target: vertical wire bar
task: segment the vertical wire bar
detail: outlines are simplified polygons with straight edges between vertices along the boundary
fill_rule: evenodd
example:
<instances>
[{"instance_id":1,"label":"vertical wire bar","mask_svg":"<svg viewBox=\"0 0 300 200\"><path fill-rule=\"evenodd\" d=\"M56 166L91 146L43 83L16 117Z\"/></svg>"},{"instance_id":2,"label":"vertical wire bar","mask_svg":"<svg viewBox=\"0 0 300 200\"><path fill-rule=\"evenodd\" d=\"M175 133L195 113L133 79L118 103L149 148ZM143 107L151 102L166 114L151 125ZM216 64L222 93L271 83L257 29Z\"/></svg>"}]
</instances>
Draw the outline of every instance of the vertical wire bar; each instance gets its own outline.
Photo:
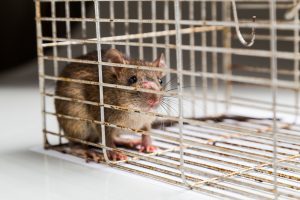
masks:
<instances>
[{"instance_id":1,"label":"vertical wire bar","mask_svg":"<svg viewBox=\"0 0 300 200\"><path fill-rule=\"evenodd\" d=\"M169 69L171 65L170 60L170 48L168 46L170 43L170 39L168 35L166 35L165 38L165 42L166 46L165 51L167 67L168 65ZM166 20L170 18L169 15L169 1L167 0L164 3L164 19ZM167 73L166 78L166 83L169 83L170 86L172 86L171 79L171 74L169 73ZM164 26L165 31L169 31L169 24L165 23ZM166 111L169 116L171 113L171 109L168 105L168 107ZM167 103L170 104L171 102L167 97Z\"/></svg>"},{"instance_id":2,"label":"vertical wire bar","mask_svg":"<svg viewBox=\"0 0 300 200\"><path fill-rule=\"evenodd\" d=\"M139 57L140 59L144 59L143 48L142 44L143 42L143 38L139 38ZM138 1L138 19L141 21L143 17L142 13L143 9L142 4L143 2L142 1ZM142 33L143 31L143 23L141 22L139 23L138 24L138 33Z\"/></svg>"},{"instance_id":3,"label":"vertical wire bar","mask_svg":"<svg viewBox=\"0 0 300 200\"><path fill-rule=\"evenodd\" d=\"M105 121L104 108L104 104L103 85L102 66L101 61L102 63L101 46L101 42L100 44L101 36L101 29L100 23L99 4L98 0L94 0L95 17L96 21L95 23L96 27L97 43L98 59L99 65L98 65L99 85L99 90L100 102L99 102L101 106L100 107L100 112L101 130L101 134L102 138L101 142L103 146L106 146L105 127L104 123ZM110 161L107 154L107 150L104 148L103 147L103 152L106 163L110 163Z\"/></svg>"},{"instance_id":4,"label":"vertical wire bar","mask_svg":"<svg viewBox=\"0 0 300 200\"><path fill-rule=\"evenodd\" d=\"M128 23L129 15L129 5L128 0L127 0L125 1L124 2L124 18L126 21L124 25L125 25L125 35L129 35L129 21ZM130 53L130 47L128 43L129 43L129 40L127 39L124 41L126 42L125 51L126 55L128 55L129 57Z\"/></svg>"},{"instance_id":5,"label":"vertical wire bar","mask_svg":"<svg viewBox=\"0 0 300 200\"><path fill-rule=\"evenodd\" d=\"M66 20L65 23L66 23L66 27L67 39L70 40L71 38L71 24L69 23L72 23L68 20ZM65 8L66 18L69 19L70 17L70 3L71 2L67 1L65 3ZM71 45L70 43L67 47L67 56L69 59L72 58L72 52Z\"/></svg>"},{"instance_id":6,"label":"vertical wire bar","mask_svg":"<svg viewBox=\"0 0 300 200\"><path fill-rule=\"evenodd\" d=\"M153 45L152 52L152 60L156 59L157 55L157 38L155 35L152 40ZM156 20L156 1L151 1L151 6L152 16L152 20ZM152 32L156 32L156 23L153 22L152 25Z\"/></svg>"},{"instance_id":7,"label":"vertical wire bar","mask_svg":"<svg viewBox=\"0 0 300 200\"><path fill-rule=\"evenodd\" d=\"M299 97L300 87L299 82L300 84L299 78L300 74L299 67L299 61L298 59L294 59L294 79L295 83L298 87L296 88L299 88L295 90L295 111L295 118L294 123L297 123L299 116L298 118L299 112ZM299 22L299 13L298 10L295 14L294 21L294 28L295 26L294 35L294 50L295 56L297 56L299 52L299 32L297 26L298 28ZM294 5L297 5L298 1L299 0L295 0L293 1Z\"/></svg>"},{"instance_id":8,"label":"vertical wire bar","mask_svg":"<svg viewBox=\"0 0 300 200\"><path fill-rule=\"evenodd\" d=\"M82 38L87 39L87 32L86 21L84 20L82 20L81 25L82 33L81 31ZM81 4L81 15L82 19L85 19L86 17L86 6L84 1L82 1ZM82 52L83 54L87 54L87 45L85 44L83 44L82 48Z\"/></svg>"},{"instance_id":9,"label":"vertical wire bar","mask_svg":"<svg viewBox=\"0 0 300 200\"><path fill-rule=\"evenodd\" d=\"M270 18L271 26L270 30L271 36L270 48L272 53L271 60L271 67L272 95L272 100L273 122L273 127L272 131L273 135L273 168L274 194L274 199L278 199L277 180L277 127L277 84L278 80L277 73L277 60L276 56L277 48L277 42L276 37L277 39L276 26L276 0L269 0L270 6Z\"/></svg>"},{"instance_id":10,"label":"vertical wire bar","mask_svg":"<svg viewBox=\"0 0 300 200\"><path fill-rule=\"evenodd\" d=\"M207 114L207 77L205 76L203 77L202 78L202 86L203 92L202 90L203 96L203 113L205 117ZM207 55L206 51L203 50L202 53L202 71L205 75L207 72ZM204 22L206 19L206 2L204 1L202 2L201 3L201 18ZM201 33L201 37L202 47L206 48L207 39L206 41L206 36L207 36L206 32L202 32L204 33Z\"/></svg>"},{"instance_id":11,"label":"vertical wire bar","mask_svg":"<svg viewBox=\"0 0 300 200\"><path fill-rule=\"evenodd\" d=\"M44 53L42 45L42 32L41 13L41 4L40 0L36 0L35 3L36 26L37 36L37 47L38 61L39 81L39 88L41 96L41 108L42 120L43 136L43 140L44 148L47 148L48 143L47 140L46 129L47 131L46 117L45 110L46 112L45 97L45 87L45 79L42 77L46 74L44 72L45 70L43 57Z\"/></svg>"},{"instance_id":12,"label":"vertical wire bar","mask_svg":"<svg viewBox=\"0 0 300 200\"><path fill-rule=\"evenodd\" d=\"M115 36L115 25L114 21L113 21L115 17L114 10L114 1L110 1L109 3L110 17L111 20L110 25L110 34L112 37ZM112 44L112 48L115 48L115 44Z\"/></svg>"},{"instance_id":13,"label":"vertical wire bar","mask_svg":"<svg viewBox=\"0 0 300 200\"><path fill-rule=\"evenodd\" d=\"M71 22L68 20L66 20L66 29L67 39L70 40L71 38ZM66 18L69 19L70 17L70 3L71 2L67 1L65 3L65 10ZM70 43L68 46L67 44L67 55L68 59L71 59L72 57L72 47Z\"/></svg>"},{"instance_id":14,"label":"vertical wire bar","mask_svg":"<svg viewBox=\"0 0 300 200\"><path fill-rule=\"evenodd\" d=\"M57 76L58 74L58 62L56 58L58 55L57 50L57 46L55 46L57 45L53 46L53 52L54 60L53 58L54 64L54 75ZM54 43L58 42L56 40L57 36L56 21L52 21L52 35L53 41ZM51 1L51 17L54 18L56 17L56 14L55 1Z\"/></svg>"},{"instance_id":15,"label":"vertical wire bar","mask_svg":"<svg viewBox=\"0 0 300 200\"><path fill-rule=\"evenodd\" d=\"M195 59L195 48L194 50L195 44L195 35L192 31L190 34L190 44L191 48L190 53L190 58L191 72L196 72ZM196 107L195 103L196 105L195 97L194 97L196 93L196 78L195 76L191 76L190 82L191 86L191 91L193 96L192 103L192 117L196 117L196 113L195 112L196 108L194 107ZM193 21L194 19L194 8L195 4L194 1L190 1L189 4L189 19ZM195 26L190 26L191 28Z\"/></svg>"},{"instance_id":16,"label":"vertical wire bar","mask_svg":"<svg viewBox=\"0 0 300 200\"><path fill-rule=\"evenodd\" d=\"M231 65L232 61L231 54L229 53L227 53L223 55L223 73L227 76L227 80L231 78ZM225 106L225 111L228 112L230 107L230 100L231 92L232 88L231 81L225 81ZM226 27L223 31L223 47L226 48L231 48L231 29L230 27ZM223 20L223 21L227 21L227 22L231 20L231 11L230 6L231 6L230 2L223 2L222 10Z\"/></svg>"},{"instance_id":17,"label":"vertical wire bar","mask_svg":"<svg viewBox=\"0 0 300 200\"><path fill-rule=\"evenodd\" d=\"M212 68L214 76L213 79L213 86L214 110L214 114L217 114L218 112L218 78L216 78L216 76L218 73L218 56L216 52L213 52L212 55ZM215 21L217 20L217 2L213 2L211 3L212 7L212 20ZM212 34L212 45L213 47L217 47L217 43L218 39L217 35L217 31L213 31Z\"/></svg>"},{"instance_id":18,"label":"vertical wire bar","mask_svg":"<svg viewBox=\"0 0 300 200\"><path fill-rule=\"evenodd\" d=\"M175 0L174 5L175 20L176 38L176 55L177 63L176 67L179 72L177 75L177 79L178 93L179 94L178 99L178 110L179 120L178 124L179 124L180 144L180 165L181 177L183 181L186 186L190 186L186 179L184 167L184 155L183 134L183 102L182 95L183 79L181 71L182 71L182 53L181 49L182 39L180 28L181 28L179 22L181 18L180 11L180 0Z\"/></svg>"},{"instance_id":19,"label":"vertical wire bar","mask_svg":"<svg viewBox=\"0 0 300 200\"><path fill-rule=\"evenodd\" d=\"M54 46L53 47L53 52L54 60L53 58L54 70L54 76L57 77L58 77L58 63L57 59L58 53L58 49L56 45ZM56 40L57 36L57 32L56 21L52 21L52 34L53 42L57 42ZM54 18L56 17L56 10L55 1L51 1L51 17ZM62 144L62 132L60 124L58 123L59 143L60 144Z\"/></svg>"}]
</instances>

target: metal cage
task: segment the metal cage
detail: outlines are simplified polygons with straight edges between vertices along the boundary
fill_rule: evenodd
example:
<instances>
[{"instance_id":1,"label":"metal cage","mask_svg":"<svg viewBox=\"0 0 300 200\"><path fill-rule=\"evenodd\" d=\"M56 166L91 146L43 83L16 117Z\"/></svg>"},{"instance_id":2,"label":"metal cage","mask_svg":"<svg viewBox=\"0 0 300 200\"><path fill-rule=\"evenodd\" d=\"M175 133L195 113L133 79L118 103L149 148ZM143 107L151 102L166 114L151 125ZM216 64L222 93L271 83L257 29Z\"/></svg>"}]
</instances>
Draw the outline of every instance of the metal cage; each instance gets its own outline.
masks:
<instances>
[{"instance_id":1,"label":"metal cage","mask_svg":"<svg viewBox=\"0 0 300 200\"><path fill-rule=\"evenodd\" d=\"M91 121L101 125L104 135L106 126L123 129L131 136L146 134L151 134L160 150L154 153L147 154L127 149L118 149L127 155L129 159L122 161L111 161L106 157L103 162L113 167L198 191L228 199L300 199L300 155L299 96L299 14L300 2L296 0L165 0L158 1L136 0L117 1L113 0L35 0L40 90L42 103L43 131L45 148L54 149L72 140L89 145L106 154L107 147L104 141L96 144L67 137L62 133L56 121L57 117L79 120L88 120L56 113L52 103L54 99L79 102L99 107L101 114L101 121ZM165 53L169 68L158 70L167 72L167 81L173 81L176 87L161 93L172 97L171 107L153 112L145 112L128 109L128 112L138 112L142 115L153 115L162 120L170 120L178 122L173 126L156 128L148 132L106 123L104 116L104 108L125 109L103 102L103 87L110 87L147 92L151 91L133 87L103 83L102 76L102 65L113 65L120 67L137 68L137 66L104 62L99 55L98 61L82 60L77 57L92 50L99 50L109 47L114 47L135 58L152 60L161 52ZM87 102L55 95L54 88L57 80L86 84L99 85L100 91L100 102ZM99 69L99 82L62 78L59 72L69 62L95 64ZM218 121L209 119L197 120L202 117L223 115L232 114L255 117L244 120L227 119ZM154 70L146 66L138 66L140 69ZM47 26L51 31L44 31Z\"/></svg>"}]
</instances>

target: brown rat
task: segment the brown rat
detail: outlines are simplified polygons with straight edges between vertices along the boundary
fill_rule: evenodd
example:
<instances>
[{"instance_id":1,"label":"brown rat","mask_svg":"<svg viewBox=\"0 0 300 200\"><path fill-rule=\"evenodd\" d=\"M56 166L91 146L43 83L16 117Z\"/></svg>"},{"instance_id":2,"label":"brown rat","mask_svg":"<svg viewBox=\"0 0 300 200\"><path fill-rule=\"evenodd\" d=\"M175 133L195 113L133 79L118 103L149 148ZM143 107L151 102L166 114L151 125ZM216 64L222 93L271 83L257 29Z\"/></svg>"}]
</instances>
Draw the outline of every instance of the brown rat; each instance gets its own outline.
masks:
<instances>
[{"instance_id":1,"label":"brown rat","mask_svg":"<svg viewBox=\"0 0 300 200\"><path fill-rule=\"evenodd\" d=\"M145 88L159 91L163 90L161 78L165 75L161 72L146 70L115 67L103 66L103 82L106 83ZM145 111L149 111L158 107L162 99L161 95L136 91L104 87L103 96L104 94L104 103L118 106ZM63 118L58 117L58 121L66 136L72 137L96 143L101 141L101 126L90 122ZM155 119L155 117L143 115L139 113L128 112L107 108L105 108L105 121L109 123L131 128L149 131L152 123ZM98 85L92 85L70 82L58 81L56 87L56 95L71 98L88 101L99 102L99 89ZM55 101L56 113L93 120L100 120L100 114L99 107L82 103L68 101L56 99ZM150 135L142 135L142 140L133 140L122 138L120 129L109 127L105 127L106 137L106 146L113 148L120 146L135 147L140 144L140 150L147 152L153 152L156 148L152 145ZM92 81L99 81L97 65L76 63L71 63L64 68L60 77ZM166 67L164 56L163 54L153 62L127 58L119 51L115 49L110 49L102 53L102 60L107 62L154 67ZM116 151L108 151L110 159L117 160L121 160L127 157L121 153ZM81 59L97 61L97 53L96 51L80 57Z\"/></svg>"}]
</instances>

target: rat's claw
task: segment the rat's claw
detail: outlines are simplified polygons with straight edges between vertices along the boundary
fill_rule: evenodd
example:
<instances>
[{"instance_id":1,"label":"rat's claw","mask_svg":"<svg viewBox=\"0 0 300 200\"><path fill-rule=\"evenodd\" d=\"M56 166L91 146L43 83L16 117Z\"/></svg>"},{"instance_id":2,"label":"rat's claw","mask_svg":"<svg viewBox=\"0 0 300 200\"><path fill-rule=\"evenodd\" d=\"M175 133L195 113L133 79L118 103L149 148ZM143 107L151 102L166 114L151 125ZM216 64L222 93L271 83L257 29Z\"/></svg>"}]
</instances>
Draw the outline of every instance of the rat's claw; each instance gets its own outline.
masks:
<instances>
[{"instance_id":1,"label":"rat's claw","mask_svg":"<svg viewBox=\"0 0 300 200\"><path fill-rule=\"evenodd\" d=\"M63 150L62 152L64 153L68 153L76 156L81 157L87 162L93 161L94 162L99 163L104 160L102 154L92 150L93 149L83 147L81 146L76 146L68 149Z\"/></svg>"},{"instance_id":2,"label":"rat's claw","mask_svg":"<svg viewBox=\"0 0 300 200\"><path fill-rule=\"evenodd\" d=\"M127 156L124 154L120 152L116 151L110 151L108 152L109 158L110 159L114 161L127 160Z\"/></svg>"},{"instance_id":3,"label":"rat's claw","mask_svg":"<svg viewBox=\"0 0 300 200\"><path fill-rule=\"evenodd\" d=\"M141 146L139 151L141 152L148 153L152 153L157 151L158 149L158 148L152 145L144 146L143 145Z\"/></svg>"},{"instance_id":4,"label":"rat's claw","mask_svg":"<svg viewBox=\"0 0 300 200\"><path fill-rule=\"evenodd\" d=\"M103 159L103 157L98 153L90 151L86 151L84 156L87 163L88 162L91 160L97 163L100 163Z\"/></svg>"}]
</instances>

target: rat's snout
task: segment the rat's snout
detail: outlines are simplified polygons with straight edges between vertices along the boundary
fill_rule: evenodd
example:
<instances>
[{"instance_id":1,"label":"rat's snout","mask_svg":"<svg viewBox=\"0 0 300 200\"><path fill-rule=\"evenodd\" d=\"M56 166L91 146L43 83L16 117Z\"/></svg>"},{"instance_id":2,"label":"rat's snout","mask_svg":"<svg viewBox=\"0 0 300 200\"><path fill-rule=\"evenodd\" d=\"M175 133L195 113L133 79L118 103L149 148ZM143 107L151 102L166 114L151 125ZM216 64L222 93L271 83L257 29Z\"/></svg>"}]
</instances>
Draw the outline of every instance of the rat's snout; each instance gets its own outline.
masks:
<instances>
[{"instance_id":1,"label":"rat's snout","mask_svg":"<svg viewBox=\"0 0 300 200\"><path fill-rule=\"evenodd\" d=\"M155 107L159 105L161 100L161 99L160 95L152 93L144 93L146 99L146 103L151 107ZM160 90L156 83L149 81L146 81L142 82L142 88L155 90L158 91Z\"/></svg>"},{"instance_id":2,"label":"rat's snout","mask_svg":"<svg viewBox=\"0 0 300 200\"><path fill-rule=\"evenodd\" d=\"M159 88L157 84L151 81L145 81L143 82L142 83L142 88L149 89L151 89L159 91Z\"/></svg>"}]
</instances>

